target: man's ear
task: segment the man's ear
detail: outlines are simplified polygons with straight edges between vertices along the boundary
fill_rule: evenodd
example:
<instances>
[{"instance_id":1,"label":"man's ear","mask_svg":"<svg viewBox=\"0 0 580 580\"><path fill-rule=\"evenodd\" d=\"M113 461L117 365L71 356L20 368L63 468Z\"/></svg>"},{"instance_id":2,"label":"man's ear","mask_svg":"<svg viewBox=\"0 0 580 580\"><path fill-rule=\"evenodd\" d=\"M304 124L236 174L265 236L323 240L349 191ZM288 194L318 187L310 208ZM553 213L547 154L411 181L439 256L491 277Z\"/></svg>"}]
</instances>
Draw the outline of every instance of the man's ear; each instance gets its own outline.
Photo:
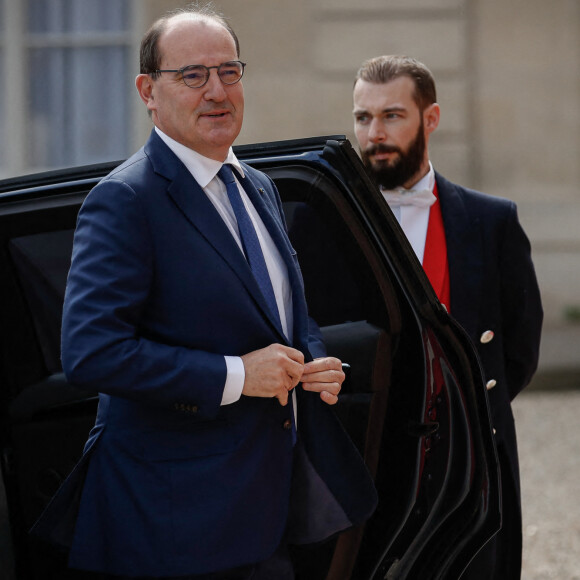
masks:
<instances>
[{"instance_id":1,"label":"man's ear","mask_svg":"<svg viewBox=\"0 0 580 580\"><path fill-rule=\"evenodd\" d=\"M440 118L440 108L437 103L433 103L424 109L423 113L423 117L424 125L427 134L431 134L438 126Z\"/></svg>"},{"instance_id":2,"label":"man's ear","mask_svg":"<svg viewBox=\"0 0 580 580\"><path fill-rule=\"evenodd\" d=\"M154 83L149 74L139 74L135 80L135 85L140 97L146 105L149 110L152 110L154 107L154 100L153 91Z\"/></svg>"}]
</instances>

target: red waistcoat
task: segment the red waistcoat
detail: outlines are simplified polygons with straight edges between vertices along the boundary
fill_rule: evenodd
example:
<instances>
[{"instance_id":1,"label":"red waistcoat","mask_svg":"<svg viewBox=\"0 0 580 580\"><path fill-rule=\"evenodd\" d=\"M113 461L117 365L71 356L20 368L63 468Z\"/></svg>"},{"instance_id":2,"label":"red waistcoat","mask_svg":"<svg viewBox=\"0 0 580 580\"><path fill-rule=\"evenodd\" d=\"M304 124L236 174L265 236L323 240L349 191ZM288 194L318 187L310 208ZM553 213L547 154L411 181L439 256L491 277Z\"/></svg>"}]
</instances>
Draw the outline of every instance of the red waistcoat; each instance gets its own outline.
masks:
<instances>
[{"instance_id":1,"label":"red waistcoat","mask_svg":"<svg viewBox=\"0 0 580 580\"><path fill-rule=\"evenodd\" d=\"M441 303L445 305L448 311L450 311L450 293L449 272L446 240L444 227L440 204L438 198L438 193L437 184L435 184L433 192L437 199L430 209L423 262L423 268L435 291Z\"/></svg>"}]
</instances>

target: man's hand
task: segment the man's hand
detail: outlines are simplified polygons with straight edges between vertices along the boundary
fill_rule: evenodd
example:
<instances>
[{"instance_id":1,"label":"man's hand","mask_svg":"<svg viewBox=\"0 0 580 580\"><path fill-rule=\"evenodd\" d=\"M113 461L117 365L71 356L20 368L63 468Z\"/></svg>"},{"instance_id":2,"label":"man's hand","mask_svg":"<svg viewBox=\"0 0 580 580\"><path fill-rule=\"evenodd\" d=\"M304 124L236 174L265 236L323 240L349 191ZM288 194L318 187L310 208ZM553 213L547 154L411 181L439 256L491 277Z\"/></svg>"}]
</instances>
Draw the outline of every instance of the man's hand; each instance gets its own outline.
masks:
<instances>
[{"instance_id":1,"label":"man's hand","mask_svg":"<svg viewBox=\"0 0 580 580\"><path fill-rule=\"evenodd\" d=\"M303 388L308 391L319 392L322 400L328 404L335 404L338 400L338 395L345 377L340 359L332 357L325 357L316 359L304 365L304 370L301 379Z\"/></svg>"},{"instance_id":2,"label":"man's hand","mask_svg":"<svg viewBox=\"0 0 580 580\"><path fill-rule=\"evenodd\" d=\"M296 349L278 344L273 344L265 348L251 352L241 357L245 371L245 379L242 394L253 397L277 398L284 407L288 401L288 394L299 382L303 373L304 365L304 358L302 353Z\"/></svg>"}]
</instances>

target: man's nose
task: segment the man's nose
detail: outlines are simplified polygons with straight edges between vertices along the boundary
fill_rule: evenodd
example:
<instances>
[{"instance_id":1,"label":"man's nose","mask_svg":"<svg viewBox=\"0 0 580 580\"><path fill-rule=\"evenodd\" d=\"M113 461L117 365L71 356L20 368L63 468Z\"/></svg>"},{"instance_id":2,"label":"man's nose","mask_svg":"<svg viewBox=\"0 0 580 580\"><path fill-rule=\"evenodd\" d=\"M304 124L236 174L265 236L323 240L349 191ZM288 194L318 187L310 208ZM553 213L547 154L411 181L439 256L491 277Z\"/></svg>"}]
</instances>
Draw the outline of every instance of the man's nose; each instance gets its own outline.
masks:
<instances>
[{"instance_id":1,"label":"man's nose","mask_svg":"<svg viewBox=\"0 0 580 580\"><path fill-rule=\"evenodd\" d=\"M212 69L208 80L205 86L204 98L207 100L221 101L225 100L226 96L226 92L225 87L220 78L218 74L216 69Z\"/></svg>"},{"instance_id":2,"label":"man's nose","mask_svg":"<svg viewBox=\"0 0 580 580\"><path fill-rule=\"evenodd\" d=\"M368 136L370 141L374 143L384 142L387 138L387 134L383 124L379 119L373 119L370 124Z\"/></svg>"}]
</instances>

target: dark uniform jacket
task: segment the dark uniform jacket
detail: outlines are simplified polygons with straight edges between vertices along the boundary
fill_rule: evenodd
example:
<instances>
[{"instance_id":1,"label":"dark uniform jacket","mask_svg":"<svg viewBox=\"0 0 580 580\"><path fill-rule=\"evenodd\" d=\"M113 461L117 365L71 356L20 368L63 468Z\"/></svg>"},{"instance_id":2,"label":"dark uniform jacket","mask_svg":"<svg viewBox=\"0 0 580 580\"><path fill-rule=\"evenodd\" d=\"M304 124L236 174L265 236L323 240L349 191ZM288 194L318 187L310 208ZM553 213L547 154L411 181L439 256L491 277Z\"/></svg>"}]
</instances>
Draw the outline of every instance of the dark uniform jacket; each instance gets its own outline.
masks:
<instances>
[{"instance_id":1,"label":"dark uniform jacket","mask_svg":"<svg viewBox=\"0 0 580 580\"><path fill-rule=\"evenodd\" d=\"M436 178L447 243L450 280L450 313L469 334L479 353L486 381L500 465L503 501L503 530L478 556L463 578L479 578L509 580L520 577L521 559L521 518L519 473L515 426L510 402L530 381L537 367L543 314L539 290L531 257L530 244L518 220L516 205L511 201L463 188L436 174Z\"/></svg>"}]
</instances>

